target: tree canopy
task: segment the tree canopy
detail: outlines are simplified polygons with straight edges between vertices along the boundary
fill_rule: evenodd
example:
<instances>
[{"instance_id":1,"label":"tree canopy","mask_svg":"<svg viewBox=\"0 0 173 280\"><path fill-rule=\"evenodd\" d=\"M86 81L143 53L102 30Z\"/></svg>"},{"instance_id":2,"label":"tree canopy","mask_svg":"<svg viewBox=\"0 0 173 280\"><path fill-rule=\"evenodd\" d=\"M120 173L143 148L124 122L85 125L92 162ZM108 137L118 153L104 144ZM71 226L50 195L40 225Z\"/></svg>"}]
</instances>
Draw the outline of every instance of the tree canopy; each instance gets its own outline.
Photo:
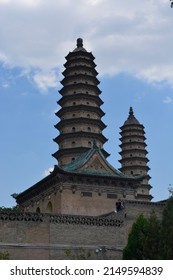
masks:
<instances>
[{"instance_id":1,"label":"tree canopy","mask_svg":"<svg viewBox=\"0 0 173 280\"><path fill-rule=\"evenodd\" d=\"M152 215L148 219L142 214L139 216L132 226L131 232L129 233L128 242L126 246L123 251L123 259L127 259L146 260L162 259L167 260L172 260L173 258L173 199L173 195L167 200L165 207L163 211L162 219L159 221L154 212L150 214Z\"/></svg>"},{"instance_id":2,"label":"tree canopy","mask_svg":"<svg viewBox=\"0 0 173 280\"><path fill-rule=\"evenodd\" d=\"M17 213L21 212L20 206L18 205L16 205L12 207L7 207L1 206L0 209L0 213L10 213L14 212Z\"/></svg>"},{"instance_id":3,"label":"tree canopy","mask_svg":"<svg viewBox=\"0 0 173 280\"><path fill-rule=\"evenodd\" d=\"M166 206L163 212L162 224L161 231L161 242L162 258L168 260L173 260L173 196L169 198L166 204Z\"/></svg>"}]
</instances>

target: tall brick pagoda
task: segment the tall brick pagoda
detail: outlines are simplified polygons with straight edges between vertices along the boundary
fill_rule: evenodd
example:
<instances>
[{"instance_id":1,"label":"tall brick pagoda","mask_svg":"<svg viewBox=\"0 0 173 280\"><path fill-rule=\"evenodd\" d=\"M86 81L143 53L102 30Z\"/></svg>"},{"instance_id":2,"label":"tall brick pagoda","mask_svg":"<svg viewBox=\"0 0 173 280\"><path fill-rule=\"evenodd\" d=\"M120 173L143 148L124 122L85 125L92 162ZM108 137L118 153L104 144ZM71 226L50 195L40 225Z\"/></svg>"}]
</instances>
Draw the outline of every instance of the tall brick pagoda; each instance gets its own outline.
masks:
<instances>
[{"instance_id":1,"label":"tall brick pagoda","mask_svg":"<svg viewBox=\"0 0 173 280\"><path fill-rule=\"evenodd\" d=\"M146 175L138 191L138 198L150 198L149 191L151 188L149 181L151 177L149 176L148 172L150 169L147 164L149 160L146 155L148 154L146 147L147 146L145 142L146 138L145 135L144 126L141 124L139 122L134 115L132 107L130 107L129 115L127 119L121 127L120 126L121 132L120 131L121 137L120 139L121 143L121 150L120 154L122 159L118 161L122 164L121 165L120 171L124 173L125 175L129 176L133 176Z\"/></svg>"},{"instance_id":2,"label":"tall brick pagoda","mask_svg":"<svg viewBox=\"0 0 173 280\"><path fill-rule=\"evenodd\" d=\"M83 46L83 40L79 37L77 40L77 47L66 56L65 69L63 73L64 78L61 82L63 88L59 91L62 96L58 103L62 108L55 114L61 119L55 127L59 130L59 135L54 140L59 146L59 150L52 155L57 159L59 165L63 165L74 161L77 157L91 148L94 140L106 158L109 154L102 147L107 140L105 136L103 136L102 131L106 126L101 119L105 114L100 107L104 103L99 96L101 92L98 86L99 82L97 78L98 73L95 68L94 57L91 52L87 52Z\"/></svg>"}]
</instances>

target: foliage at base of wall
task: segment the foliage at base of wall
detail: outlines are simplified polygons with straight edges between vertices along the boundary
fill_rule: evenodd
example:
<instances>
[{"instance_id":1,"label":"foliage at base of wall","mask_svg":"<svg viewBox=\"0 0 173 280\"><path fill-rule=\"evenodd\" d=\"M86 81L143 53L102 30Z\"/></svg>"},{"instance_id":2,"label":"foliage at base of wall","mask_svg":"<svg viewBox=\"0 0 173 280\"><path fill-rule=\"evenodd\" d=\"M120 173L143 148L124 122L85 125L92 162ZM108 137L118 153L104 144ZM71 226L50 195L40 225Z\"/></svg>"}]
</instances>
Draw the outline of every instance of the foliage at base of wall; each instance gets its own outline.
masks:
<instances>
[{"instance_id":1,"label":"foliage at base of wall","mask_svg":"<svg viewBox=\"0 0 173 280\"><path fill-rule=\"evenodd\" d=\"M128 238L128 242L126 246L123 251L123 259L130 260L157 260L161 259L168 260L173 260L173 222L172 224L173 218L173 195L167 201L166 205L164 209L161 222L158 220L154 212L152 212L150 218L147 219L141 214L133 225L130 233Z\"/></svg>"},{"instance_id":2,"label":"foliage at base of wall","mask_svg":"<svg viewBox=\"0 0 173 280\"><path fill-rule=\"evenodd\" d=\"M0 252L0 260L8 260L9 258L9 254L6 250L5 252Z\"/></svg>"},{"instance_id":3,"label":"foliage at base of wall","mask_svg":"<svg viewBox=\"0 0 173 280\"><path fill-rule=\"evenodd\" d=\"M88 249L87 251L82 247L81 247L78 249L68 248L64 250L65 255L70 259L73 260L86 260L90 259L91 255L91 253Z\"/></svg>"}]
</instances>

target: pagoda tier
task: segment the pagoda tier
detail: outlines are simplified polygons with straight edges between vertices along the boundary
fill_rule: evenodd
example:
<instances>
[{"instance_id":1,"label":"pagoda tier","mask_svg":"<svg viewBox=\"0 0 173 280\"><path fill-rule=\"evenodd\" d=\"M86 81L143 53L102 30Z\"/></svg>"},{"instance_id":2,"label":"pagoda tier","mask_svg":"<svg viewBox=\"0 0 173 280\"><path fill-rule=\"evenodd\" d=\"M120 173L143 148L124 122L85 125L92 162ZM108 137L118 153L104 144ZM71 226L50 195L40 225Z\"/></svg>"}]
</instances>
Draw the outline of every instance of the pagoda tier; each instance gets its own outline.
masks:
<instances>
[{"instance_id":1,"label":"pagoda tier","mask_svg":"<svg viewBox=\"0 0 173 280\"><path fill-rule=\"evenodd\" d=\"M72 75L65 76L65 77L61 82L62 85L65 86L77 83L82 83L94 85L97 85L101 82L95 77L94 77L92 73L90 74L85 72L83 73L77 74L77 73L74 75L70 74Z\"/></svg>"},{"instance_id":2,"label":"pagoda tier","mask_svg":"<svg viewBox=\"0 0 173 280\"><path fill-rule=\"evenodd\" d=\"M102 130L107 127L106 126L102 121L95 119L90 119L83 117L81 117L75 120L79 123L81 123L81 125L85 124L87 125L91 125L91 124L96 126L100 128L100 130ZM73 119L69 119L67 120L63 120L56 124L55 127L55 128L59 130L64 131L64 129L66 126L67 125L71 126L73 123Z\"/></svg>"},{"instance_id":3,"label":"pagoda tier","mask_svg":"<svg viewBox=\"0 0 173 280\"><path fill-rule=\"evenodd\" d=\"M66 68L62 74L67 77L67 76L71 77L72 72L74 72L74 75L78 69L80 72L80 73L86 74L84 73L89 73L92 77L92 75L97 76L98 74L98 73L94 67L96 67L96 64L95 63L91 63L89 66L85 65L71 66L70 65L70 69L68 68ZM69 63L67 63L63 66L67 67L71 64Z\"/></svg>"},{"instance_id":4,"label":"pagoda tier","mask_svg":"<svg viewBox=\"0 0 173 280\"><path fill-rule=\"evenodd\" d=\"M121 153L120 151L121 159L118 161L122 164L121 165L120 171L124 173L125 175L130 176L144 175L144 179L141 185L141 189L139 189L139 194L143 196L141 197L147 196L149 195L149 191L151 187L148 182L151 177L147 174L150 169L147 164L149 160L146 156L148 153L146 149L146 145L145 141L146 139L144 130L144 126L140 124L138 120L135 118L132 107L130 109L129 115L128 117L124 124L120 129L121 129L120 135L121 135L120 141L121 141L120 147L121 149Z\"/></svg>"},{"instance_id":5,"label":"pagoda tier","mask_svg":"<svg viewBox=\"0 0 173 280\"><path fill-rule=\"evenodd\" d=\"M57 103L61 106L67 107L70 101L71 101L72 106L73 105L75 105L79 102L83 102L84 105L88 105L91 103L89 103L92 99L92 104L95 104L95 106L101 106L103 103L103 101L97 96L86 95L86 93L84 94L85 93L80 93L80 96L79 94L75 94L74 96L74 94L66 96L63 96Z\"/></svg>"},{"instance_id":6,"label":"pagoda tier","mask_svg":"<svg viewBox=\"0 0 173 280\"><path fill-rule=\"evenodd\" d=\"M101 119L105 114L100 107L104 103L99 96L101 92L98 87L99 81L97 78L98 73L95 68L94 57L91 53L86 51L83 47L83 41L79 38L77 41L77 47L66 56L66 62L64 65L65 69L62 73L64 77L61 82L63 87L59 92L62 96L58 103L61 107L59 111L56 114L60 120L54 127L59 131L59 135L54 140L59 146L59 150L52 155L57 159L59 165L62 165L70 163L83 153L91 148L95 140L97 145L101 149L105 157L110 155L104 150L103 146L107 139L103 136L102 131L106 127Z\"/></svg>"},{"instance_id":7,"label":"pagoda tier","mask_svg":"<svg viewBox=\"0 0 173 280\"><path fill-rule=\"evenodd\" d=\"M65 89L64 87L60 90L59 91L60 94L64 96L66 95L77 94L83 93L86 94L90 94L91 96L95 95L98 96L101 92L101 90L97 87L93 85L89 84L84 84L80 82L80 83L66 85Z\"/></svg>"}]
</instances>

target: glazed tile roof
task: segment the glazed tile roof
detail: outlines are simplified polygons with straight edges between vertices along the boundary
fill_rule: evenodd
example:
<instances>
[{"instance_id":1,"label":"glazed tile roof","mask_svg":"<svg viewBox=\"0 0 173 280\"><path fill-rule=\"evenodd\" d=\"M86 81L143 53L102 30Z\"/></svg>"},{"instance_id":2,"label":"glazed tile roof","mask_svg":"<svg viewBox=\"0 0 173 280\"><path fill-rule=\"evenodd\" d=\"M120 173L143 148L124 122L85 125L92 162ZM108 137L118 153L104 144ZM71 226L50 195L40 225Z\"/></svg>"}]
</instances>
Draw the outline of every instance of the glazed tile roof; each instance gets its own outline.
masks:
<instances>
[{"instance_id":1,"label":"glazed tile roof","mask_svg":"<svg viewBox=\"0 0 173 280\"><path fill-rule=\"evenodd\" d=\"M62 169L69 172L76 173L85 174L105 176L111 176L122 177L126 177L123 173L115 169L105 158L103 154L96 144L94 143L92 148L86 152L82 154L78 157L71 163L61 166ZM92 160L93 158L97 159L97 162L103 165L103 169L92 168L89 164Z\"/></svg>"}]
</instances>

